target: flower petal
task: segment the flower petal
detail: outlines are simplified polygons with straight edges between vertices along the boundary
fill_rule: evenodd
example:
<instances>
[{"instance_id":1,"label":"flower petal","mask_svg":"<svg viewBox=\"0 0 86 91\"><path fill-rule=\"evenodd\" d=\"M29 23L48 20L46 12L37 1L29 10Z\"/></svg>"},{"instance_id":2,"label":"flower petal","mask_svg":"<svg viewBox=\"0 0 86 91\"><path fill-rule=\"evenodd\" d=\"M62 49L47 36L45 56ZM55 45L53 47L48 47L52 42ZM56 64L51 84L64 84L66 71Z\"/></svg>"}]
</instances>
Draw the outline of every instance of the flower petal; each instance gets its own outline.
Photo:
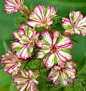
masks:
<instances>
[{"instance_id":1,"label":"flower petal","mask_svg":"<svg viewBox=\"0 0 86 91\"><path fill-rule=\"evenodd\" d=\"M59 50L60 55L64 57L65 59L70 60L72 59L72 55L70 53L63 51Z\"/></svg>"},{"instance_id":2,"label":"flower petal","mask_svg":"<svg viewBox=\"0 0 86 91\"><path fill-rule=\"evenodd\" d=\"M56 43L56 46L60 46L59 47L67 44L71 42L71 41L70 37L66 36L63 36L59 37L59 38Z\"/></svg>"},{"instance_id":3,"label":"flower petal","mask_svg":"<svg viewBox=\"0 0 86 91\"><path fill-rule=\"evenodd\" d=\"M81 12L79 11L75 11L77 12L73 11L71 12L70 12L69 16L72 23L76 23L79 18L81 14Z\"/></svg>"},{"instance_id":4,"label":"flower petal","mask_svg":"<svg viewBox=\"0 0 86 91\"><path fill-rule=\"evenodd\" d=\"M58 37L60 37L61 33L58 31L54 31L53 36L53 45L55 45Z\"/></svg>"},{"instance_id":5,"label":"flower petal","mask_svg":"<svg viewBox=\"0 0 86 91\"><path fill-rule=\"evenodd\" d=\"M37 51L37 58L42 58L47 54L43 53L43 51L39 51L38 53Z\"/></svg>"},{"instance_id":6,"label":"flower petal","mask_svg":"<svg viewBox=\"0 0 86 91\"><path fill-rule=\"evenodd\" d=\"M45 31L41 34L43 38L42 42L45 44L50 46L51 44L52 46L52 41L50 33L46 30L43 30Z\"/></svg>"},{"instance_id":7,"label":"flower petal","mask_svg":"<svg viewBox=\"0 0 86 91\"><path fill-rule=\"evenodd\" d=\"M47 59L45 63L45 65L47 68L51 68L54 64L54 58L55 54L54 53L50 54L50 55Z\"/></svg>"}]
</instances>

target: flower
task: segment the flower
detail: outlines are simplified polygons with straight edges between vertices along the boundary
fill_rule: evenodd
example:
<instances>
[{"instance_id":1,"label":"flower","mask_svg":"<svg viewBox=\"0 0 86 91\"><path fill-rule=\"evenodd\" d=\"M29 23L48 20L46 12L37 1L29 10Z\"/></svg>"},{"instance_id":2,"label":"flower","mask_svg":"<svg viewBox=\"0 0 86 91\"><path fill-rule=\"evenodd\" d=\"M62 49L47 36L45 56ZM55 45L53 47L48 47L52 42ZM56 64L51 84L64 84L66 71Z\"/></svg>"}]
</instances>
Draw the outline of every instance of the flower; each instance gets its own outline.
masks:
<instances>
[{"instance_id":1,"label":"flower","mask_svg":"<svg viewBox=\"0 0 86 91\"><path fill-rule=\"evenodd\" d=\"M19 85L15 87L17 88L15 89L20 89L20 91L37 91L35 85L36 84L40 83L35 79L39 76L37 75L35 76L33 72L34 71L29 70L27 71L23 70L25 71L20 70L20 74L15 77L14 76L13 82ZM20 75L20 76L19 77L19 75Z\"/></svg>"},{"instance_id":2,"label":"flower","mask_svg":"<svg viewBox=\"0 0 86 91\"><path fill-rule=\"evenodd\" d=\"M71 39L67 36L61 36L61 33L58 31L54 31L53 36L52 38L50 34L47 30L44 30L43 34L42 32L42 38L43 36L42 40L38 40L37 44L36 45L42 49L37 53L37 58L43 58L43 61L46 67L49 68L50 68L54 65L58 63L59 64L65 63L67 60L71 60L72 59L72 55L70 53L70 49L74 48L72 47L74 46L70 43L71 41Z\"/></svg>"},{"instance_id":3,"label":"flower","mask_svg":"<svg viewBox=\"0 0 86 91\"><path fill-rule=\"evenodd\" d=\"M76 70L72 67L76 67L76 63L72 61L68 62L67 62L63 64L59 65L58 64L52 67L50 72L48 76L49 79L54 81L52 82L56 85L58 85L58 83L61 83L64 87L67 86L67 85L70 81L72 83L73 82L72 79L75 79L76 75Z\"/></svg>"},{"instance_id":4,"label":"flower","mask_svg":"<svg viewBox=\"0 0 86 91\"><path fill-rule=\"evenodd\" d=\"M17 53L15 54L19 57L18 58L26 59L32 56L33 48L38 39L40 33L35 31L36 30L32 30L32 28L31 28L26 25L22 24L20 27L20 30L16 32L13 32L13 36L16 37L14 38L19 40L19 42L11 42L12 51L15 52Z\"/></svg>"},{"instance_id":5,"label":"flower","mask_svg":"<svg viewBox=\"0 0 86 91\"><path fill-rule=\"evenodd\" d=\"M4 0L6 4L5 5L6 14L9 14L15 12L19 12L23 7L24 0Z\"/></svg>"},{"instance_id":6,"label":"flower","mask_svg":"<svg viewBox=\"0 0 86 91\"><path fill-rule=\"evenodd\" d=\"M71 18L69 19L65 17L62 18L62 23L63 21L62 25L65 30L66 28L65 33L74 34L78 34L78 35L82 34L84 37L86 34L86 17L83 17L83 16L80 11L72 11L71 13L70 11L69 17Z\"/></svg>"},{"instance_id":7,"label":"flower","mask_svg":"<svg viewBox=\"0 0 86 91\"><path fill-rule=\"evenodd\" d=\"M48 28L49 25L53 24L52 18L56 13L56 12L53 6L48 6L50 7L46 8L42 5L39 5L35 7L33 12L29 17L29 19L33 20L31 21L27 21L26 23L31 26L34 27L44 27Z\"/></svg>"},{"instance_id":8,"label":"flower","mask_svg":"<svg viewBox=\"0 0 86 91\"><path fill-rule=\"evenodd\" d=\"M6 72L11 75L14 76L18 73L20 67L21 67L21 63L24 60L18 59L16 55L13 54L12 52L9 51L8 49L8 52L3 55L2 55L1 63L3 64L2 66L4 67L3 72ZM4 66L5 66L5 67Z\"/></svg>"}]
</instances>

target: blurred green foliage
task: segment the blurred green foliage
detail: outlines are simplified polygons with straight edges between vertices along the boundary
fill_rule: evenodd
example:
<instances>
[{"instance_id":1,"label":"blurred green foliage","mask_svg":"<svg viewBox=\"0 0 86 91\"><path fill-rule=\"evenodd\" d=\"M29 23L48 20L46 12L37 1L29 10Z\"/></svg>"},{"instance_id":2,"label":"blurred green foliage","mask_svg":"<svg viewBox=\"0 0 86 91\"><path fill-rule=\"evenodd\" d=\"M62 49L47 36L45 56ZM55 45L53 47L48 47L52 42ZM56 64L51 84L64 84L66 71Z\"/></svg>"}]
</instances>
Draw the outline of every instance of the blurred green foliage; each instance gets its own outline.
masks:
<instances>
[{"instance_id":1,"label":"blurred green foliage","mask_svg":"<svg viewBox=\"0 0 86 91\"><path fill-rule=\"evenodd\" d=\"M9 42L14 40L14 38L12 34L13 31L18 31L18 28L16 27L14 22L15 22L17 17L21 15L21 13L17 12L19 13L14 13L13 15L9 14L11 15L6 15L4 8L5 3L4 0L0 0L0 60L3 53L4 54L6 52L6 48L11 50L11 45L10 47L11 43ZM39 4L44 5L47 7L48 6L54 6L57 11L58 16L63 17L69 17L69 12L73 10L76 11L81 11L81 12L85 17L86 15L86 0L81 0L83 1L79 0L25 0L25 3L23 3L31 9L31 3L33 8L34 7ZM73 56L72 60L76 62L79 66L79 64L81 61L84 55L84 52L86 52L86 36L84 37L81 35L77 36L76 36L75 40L76 40L81 44L79 44L76 42L72 41L73 45L73 49L71 51L72 56ZM2 64L0 64L0 91L18 91L15 89L15 85L12 80L12 77L5 72L4 74L1 70L2 70ZM84 88L82 87L84 86L80 87L82 85L78 86L78 88L74 87L75 88L71 87L68 87L64 88L64 91L82 91L84 90L80 88ZM86 64L85 64L81 71L78 73L81 75L86 76ZM46 87L45 90L42 90L42 88L40 88L41 83L43 88L46 86L44 82L43 84L43 81L40 81L40 86L39 84L40 91L48 91L49 91ZM57 23L57 27L55 29L62 31L61 28L62 30L60 23ZM62 88L57 90L57 88L53 88L55 89L52 91L63 91L63 86ZM37 79L42 79L41 76ZM51 91L53 89L50 89L50 90Z\"/></svg>"}]
</instances>

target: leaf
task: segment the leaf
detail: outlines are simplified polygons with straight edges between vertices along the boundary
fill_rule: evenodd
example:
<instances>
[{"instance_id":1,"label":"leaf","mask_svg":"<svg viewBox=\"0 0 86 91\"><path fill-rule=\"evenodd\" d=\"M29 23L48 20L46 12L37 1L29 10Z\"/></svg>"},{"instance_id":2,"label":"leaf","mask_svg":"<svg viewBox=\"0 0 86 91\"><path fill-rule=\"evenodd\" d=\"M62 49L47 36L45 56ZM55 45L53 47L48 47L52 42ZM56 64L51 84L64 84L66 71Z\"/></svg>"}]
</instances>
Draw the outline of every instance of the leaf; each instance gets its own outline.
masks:
<instances>
[{"instance_id":1,"label":"leaf","mask_svg":"<svg viewBox=\"0 0 86 91\"><path fill-rule=\"evenodd\" d=\"M77 70L77 72L78 74L83 67L84 67L86 59L86 53L84 53L84 56L82 60L78 66L76 70Z\"/></svg>"},{"instance_id":2,"label":"leaf","mask_svg":"<svg viewBox=\"0 0 86 91\"><path fill-rule=\"evenodd\" d=\"M16 83L13 83L13 79L12 78L11 83L9 89L9 91L15 91L16 87Z\"/></svg>"},{"instance_id":3,"label":"leaf","mask_svg":"<svg viewBox=\"0 0 86 91\"><path fill-rule=\"evenodd\" d=\"M52 87L47 91L56 91L62 87L59 85L53 85L53 87Z\"/></svg>"},{"instance_id":4,"label":"leaf","mask_svg":"<svg viewBox=\"0 0 86 91\"><path fill-rule=\"evenodd\" d=\"M42 60L39 59L34 59L30 60L30 62L28 63L28 67L31 69L38 69L40 65L40 61Z\"/></svg>"},{"instance_id":5,"label":"leaf","mask_svg":"<svg viewBox=\"0 0 86 91\"><path fill-rule=\"evenodd\" d=\"M10 49L9 48L5 40L3 40L3 44L5 52L8 52L6 51Z\"/></svg>"},{"instance_id":6,"label":"leaf","mask_svg":"<svg viewBox=\"0 0 86 91\"><path fill-rule=\"evenodd\" d=\"M45 68L47 69L42 69L41 72L45 72L49 70L51 68Z\"/></svg>"},{"instance_id":7,"label":"leaf","mask_svg":"<svg viewBox=\"0 0 86 91\"><path fill-rule=\"evenodd\" d=\"M10 83L12 78L11 75L7 74L7 73L2 71L1 69L0 72L0 89L5 86L9 84Z\"/></svg>"},{"instance_id":8,"label":"leaf","mask_svg":"<svg viewBox=\"0 0 86 91\"><path fill-rule=\"evenodd\" d=\"M77 40L73 39L70 39L73 41L78 43L79 44L80 44Z\"/></svg>"}]
</instances>

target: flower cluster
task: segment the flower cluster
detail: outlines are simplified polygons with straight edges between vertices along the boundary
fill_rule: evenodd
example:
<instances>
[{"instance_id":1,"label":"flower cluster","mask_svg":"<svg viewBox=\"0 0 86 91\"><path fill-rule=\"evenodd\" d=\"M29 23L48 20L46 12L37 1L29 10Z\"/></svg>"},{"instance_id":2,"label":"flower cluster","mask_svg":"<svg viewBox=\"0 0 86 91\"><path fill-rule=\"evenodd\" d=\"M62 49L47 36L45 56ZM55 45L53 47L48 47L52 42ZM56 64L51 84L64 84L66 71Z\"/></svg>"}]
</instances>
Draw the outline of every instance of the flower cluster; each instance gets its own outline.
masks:
<instances>
[{"instance_id":1,"label":"flower cluster","mask_svg":"<svg viewBox=\"0 0 86 91\"><path fill-rule=\"evenodd\" d=\"M14 76L15 75L18 73L20 66L21 68L21 63L23 60L16 58L18 57L11 52L9 50L6 54L5 52L5 55L2 55L1 63L3 64L4 70L3 68L3 72L7 72L9 74ZM5 66L6 67L4 67L4 66Z\"/></svg>"},{"instance_id":2,"label":"flower cluster","mask_svg":"<svg viewBox=\"0 0 86 91\"><path fill-rule=\"evenodd\" d=\"M65 33L74 34L78 34L78 35L82 34L84 37L86 34L86 17L83 17L83 16L80 11L75 11L77 12L74 11L70 12L69 17L71 18L69 19L65 17L62 18L62 23L63 21L62 25L65 30Z\"/></svg>"},{"instance_id":3,"label":"flower cluster","mask_svg":"<svg viewBox=\"0 0 86 91\"><path fill-rule=\"evenodd\" d=\"M31 21L27 21L26 23L31 26L34 27L44 27L48 28L49 25L53 24L52 18L56 13L56 12L53 6L48 6L50 7L46 8L42 5L39 5L35 7L33 12L29 17L29 19L33 20Z\"/></svg>"},{"instance_id":4,"label":"flower cluster","mask_svg":"<svg viewBox=\"0 0 86 91\"><path fill-rule=\"evenodd\" d=\"M60 65L56 65L52 67L52 69L49 74L48 77L50 80L53 80L53 82L56 86L58 83L62 83L63 86L67 86L67 85L70 81L72 83L73 82L72 79L75 79L76 74L76 70L72 67L76 67L76 63L72 61L68 62L65 63Z\"/></svg>"},{"instance_id":5,"label":"flower cluster","mask_svg":"<svg viewBox=\"0 0 86 91\"><path fill-rule=\"evenodd\" d=\"M13 36L16 37L14 38L19 40L19 42L11 42L11 45L13 52L16 52L16 54L18 57L19 58L26 59L32 56L33 48L38 39L40 33L35 31L35 30L30 27L29 27L26 25L22 24L20 27L20 30L16 32L13 32Z\"/></svg>"},{"instance_id":6,"label":"flower cluster","mask_svg":"<svg viewBox=\"0 0 86 91\"><path fill-rule=\"evenodd\" d=\"M49 32L45 30L42 34L42 38L43 36L42 40L38 40L37 45L38 47L42 48L37 54L37 58L43 58L44 57L43 61L46 67L49 68L50 68L54 65L58 63L59 64L65 63L67 60L71 60L72 59L72 55L71 55L69 50L73 48L73 45L69 42L71 42L71 39L67 36L61 36L61 33L58 31L54 31L53 36L52 38Z\"/></svg>"},{"instance_id":7,"label":"flower cluster","mask_svg":"<svg viewBox=\"0 0 86 91\"><path fill-rule=\"evenodd\" d=\"M5 0L5 4L6 2L5 6L6 14L14 13L15 12L19 12L23 7L24 0Z\"/></svg>"},{"instance_id":8,"label":"flower cluster","mask_svg":"<svg viewBox=\"0 0 86 91\"><path fill-rule=\"evenodd\" d=\"M21 69L19 73L21 73L15 77L14 76L13 82L19 85L15 88L18 89L20 89L20 91L37 91L35 85L36 84L38 84L38 80L37 82L36 79L38 76L38 75L35 76L33 72L30 70L26 71L24 70L23 72Z\"/></svg>"},{"instance_id":9,"label":"flower cluster","mask_svg":"<svg viewBox=\"0 0 86 91\"><path fill-rule=\"evenodd\" d=\"M14 12L23 11L27 16L28 14L29 16L30 21L25 22L29 25L21 24L18 31L14 31L13 34L13 35L17 41L11 41L12 52L8 51L5 55L2 55L1 63L3 64L2 66L4 67L3 71L8 73L13 76L15 76L13 80L13 82L17 84L18 85L16 88L16 89L20 89L20 91L37 91L35 84L39 85L38 84L39 82L35 79L39 76L39 72L35 73L30 69L28 67L28 71L24 71L26 70L25 68L23 72L21 69L20 71L20 67L22 67L22 63L27 60L30 61L29 58L33 58L32 52L33 54L34 50L34 46L36 48L38 47L40 51L37 51L37 58L35 54L34 58L42 59L43 63L44 62L43 66L46 65L44 66L51 69L51 71L49 73L48 78L53 81L54 84L57 85L60 83L64 86L68 86L66 85L70 82L72 83L76 76L76 70L73 68L76 67L76 63L72 61L70 61L72 58L70 51L73 47L71 40L69 36L64 36L67 34L65 33L72 34L82 34L84 37L86 34L86 17L83 17L83 16L80 11L71 11L69 15L70 19L69 19L65 17L62 18L62 25L65 30L63 35L61 32L56 30L55 30L52 35L50 31L53 31L52 27L49 25L53 24L53 22L52 18L56 15L57 17L56 12L53 6L48 6L50 7L46 8L42 5L39 5L34 8L34 11L29 15L28 11L27 13L24 8L22 11L24 0L5 0L6 3L5 6L6 13L9 14ZM36 32L36 28L41 28L39 27L44 27L46 28L40 36L40 32ZM43 67L39 67L40 70Z\"/></svg>"}]
</instances>

